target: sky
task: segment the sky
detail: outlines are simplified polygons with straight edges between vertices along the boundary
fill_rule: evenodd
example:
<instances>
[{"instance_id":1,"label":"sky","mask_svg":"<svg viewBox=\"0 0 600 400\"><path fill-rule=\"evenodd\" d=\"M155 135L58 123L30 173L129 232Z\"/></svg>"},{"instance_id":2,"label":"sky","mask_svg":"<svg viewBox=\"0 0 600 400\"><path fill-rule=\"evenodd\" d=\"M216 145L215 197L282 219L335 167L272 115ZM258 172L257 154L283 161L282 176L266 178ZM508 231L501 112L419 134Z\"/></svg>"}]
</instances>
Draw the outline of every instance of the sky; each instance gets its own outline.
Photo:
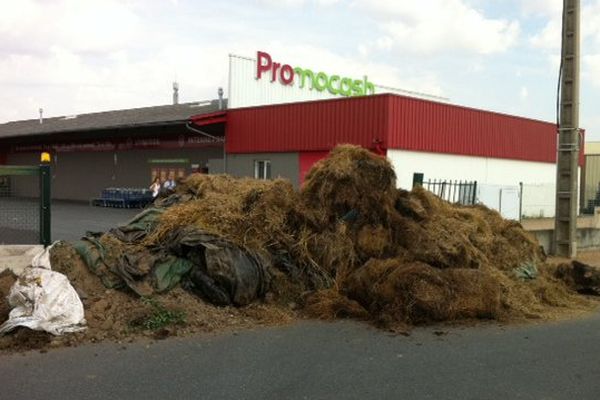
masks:
<instances>
[{"instance_id":1,"label":"sky","mask_svg":"<svg viewBox=\"0 0 600 400\"><path fill-rule=\"evenodd\" d=\"M178 81L181 102L215 99L219 85L227 92L228 54L255 57L257 50L268 51L274 60L346 76L369 76L369 80L379 84L446 97L452 103L550 121L556 121L555 108L560 48L561 0L215 0L0 0L0 122L37 118L40 106L47 117L166 104L172 102L172 81ZM587 130L587 140L600 140L600 115L594 106L600 102L600 0L582 0L581 110L580 125Z\"/></svg>"}]
</instances>

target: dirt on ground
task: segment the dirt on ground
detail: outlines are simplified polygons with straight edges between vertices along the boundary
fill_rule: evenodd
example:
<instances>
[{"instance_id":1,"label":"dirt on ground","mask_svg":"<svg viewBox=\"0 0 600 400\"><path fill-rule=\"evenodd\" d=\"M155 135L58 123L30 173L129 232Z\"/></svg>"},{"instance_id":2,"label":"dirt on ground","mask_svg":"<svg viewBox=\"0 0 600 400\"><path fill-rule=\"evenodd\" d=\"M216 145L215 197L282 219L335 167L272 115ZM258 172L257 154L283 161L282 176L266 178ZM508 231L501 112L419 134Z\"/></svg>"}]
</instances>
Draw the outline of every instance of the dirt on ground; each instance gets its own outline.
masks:
<instances>
[{"instance_id":1,"label":"dirt on ground","mask_svg":"<svg viewBox=\"0 0 600 400\"><path fill-rule=\"evenodd\" d=\"M535 237L524 230L518 222L503 219L500 214L481 205L469 206L447 203L419 186L411 191L397 189L394 171L388 160L356 146L339 146L312 168L299 192L284 180L265 181L196 174L178 183L176 191L155 201L156 213L142 225L139 221L87 241L95 246L83 260L71 245L63 242L53 247L51 261L54 270L66 274L84 302L88 330L58 338L22 330L0 338L0 350L69 345L107 340L128 342L138 337L163 338L169 336L286 323L302 317L326 319L351 318L367 321L381 327L401 332L412 326L474 320L507 322L550 319L592 310L599 304L593 297L581 295L581 278L600 270L579 268L567 260L547 259ZM199 276L196 294L176 283L171 290L162 291L156 281L155 269L165 257L177 258L181 264L171 263L174 282L190 282L186 274ZM246 257L247 270L220 262L209 267L205 258L209 251L226 243L227 250ZM210 298L235 304L235 291L248 283L247 276L258 289L251 291L242 307L210 305ZM600 264L594 255L583 253L579 256L593 264ZM0 290L10 282L11 276L0 276ZM196 239L212 242L198 246ZM0 302L0 311L8 309Z\"/></svg>"},{"instance_id":2,"label":"dirt on ground","mask_svg":"<svg viewBox=\"0 0 600 400\"><path fill-rule=\"evenodd\" d=\"M85 331L56 337L48 333L21 328L5 336L0 336L0 351L10 352L36 349L44 351L52 347L75 346L82 344L105 341L118 342L130 342L139 338L162 339L171 336L185 336L197 333L205 333L219 331L232 331L260 326L285 324L296 319L296 311L265 301L241 308L233 307L217 307L204 302L197 296L181 288L176 288L153 299L143 299L132 292L107 289L96 275L92 274L69 243L59 243L51 250L51 263L53 270L65 274L79 295L84 305L87 327ZM13 275L5 272L0 277L0 311L4 321L7 317L9 309L6 299L7 294L15 280ZM171 321L162 326L162 321L167 319L171 314Z\"/></svg>"}]
</instances>

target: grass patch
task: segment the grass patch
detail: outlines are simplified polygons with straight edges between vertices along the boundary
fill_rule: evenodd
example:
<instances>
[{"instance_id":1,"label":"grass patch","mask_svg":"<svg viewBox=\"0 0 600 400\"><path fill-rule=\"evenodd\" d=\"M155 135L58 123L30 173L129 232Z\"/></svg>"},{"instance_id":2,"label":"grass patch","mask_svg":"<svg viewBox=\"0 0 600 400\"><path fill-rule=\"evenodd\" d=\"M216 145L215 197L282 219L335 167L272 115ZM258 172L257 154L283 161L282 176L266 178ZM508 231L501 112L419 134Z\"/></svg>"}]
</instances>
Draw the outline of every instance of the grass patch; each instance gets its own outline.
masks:
<instances>
[{"instance_id":1,"label":"grass patch","mask_svg":"<svg viewBox=\"0 0 600 400\"><path fill-rule=\"evenodd\" d=\"M143 316L132 321L132 326L148 330L159 330L171 325L184 325L186 322L186 312L179 310L172 310L166 309L157 299L146 297L142 297L141 301L143 303L151 308L151 312Z\"/></svg>"}]
</instances>

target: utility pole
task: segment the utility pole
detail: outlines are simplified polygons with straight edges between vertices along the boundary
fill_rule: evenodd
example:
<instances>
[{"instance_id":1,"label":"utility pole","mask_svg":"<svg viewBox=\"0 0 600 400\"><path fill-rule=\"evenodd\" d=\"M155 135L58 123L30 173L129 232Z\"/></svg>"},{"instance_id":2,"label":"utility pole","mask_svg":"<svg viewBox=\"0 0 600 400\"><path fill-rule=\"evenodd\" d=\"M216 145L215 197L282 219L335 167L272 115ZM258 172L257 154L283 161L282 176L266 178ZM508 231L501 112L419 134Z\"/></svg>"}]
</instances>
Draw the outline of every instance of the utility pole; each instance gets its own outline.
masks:
<instances>
[{"instance_id":1,"label":"utility pole","mask_svg":"<svg viewBox=\"0 0 600 400\"><path fill-rule=\"evenodd\" d=\"M559 85L560 93L558 144L556 194L556 209L554 239L554 253L559 256L571 258L575 258L577 251L576 226L577 222L578 167L580 143L579 126L579 90L580 68L580 0L563 0L562 41L560 79Z\"/></svg>"}]
</instances>

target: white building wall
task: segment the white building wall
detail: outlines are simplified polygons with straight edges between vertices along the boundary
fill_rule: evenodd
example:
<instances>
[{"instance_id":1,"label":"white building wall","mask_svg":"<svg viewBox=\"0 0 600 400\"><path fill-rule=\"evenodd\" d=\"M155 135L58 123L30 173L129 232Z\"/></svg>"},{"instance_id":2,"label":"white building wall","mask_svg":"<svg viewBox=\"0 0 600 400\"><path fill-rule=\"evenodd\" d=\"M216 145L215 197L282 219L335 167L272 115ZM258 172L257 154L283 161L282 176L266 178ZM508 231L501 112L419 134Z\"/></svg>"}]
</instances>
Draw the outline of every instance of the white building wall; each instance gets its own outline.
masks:
<instances>
[{"instance_id":1,"label":"white building wall","mask_svg":"<svg viewBox=\"0 0 600 400\"><path fill-rule=\"evenodd\" d=\"M480 202L499 211L507 218L519 219L518 209L515 205L521 203L521 217L553 217L555 213L555 191L556 169L555 164L549 163L491 158L389 149L387 155L393 165L397 175L397 186L408 190L412 187L413 173L423 173L425 179L478 181L478 191L477 195ZM523 183L522 200L519 199L521 191L518 183Z\"/></svg>"},{"instance_id":2,"label":"white building wall","mask_svg":"<svg viewBox=\"0 0 600 400\"><path fill-rule=\"evenodd\" d=\"M555 164L548 163L480 157L390 149L386 153L394 166L398 179L398 186L405 189L411 189L414 173L423 173L426 179L466 180L476 181L480 184L503 185L517 185L521 182L526 183L553 183L556 178L556 169Z\"/></svg>"}]
</instances>

